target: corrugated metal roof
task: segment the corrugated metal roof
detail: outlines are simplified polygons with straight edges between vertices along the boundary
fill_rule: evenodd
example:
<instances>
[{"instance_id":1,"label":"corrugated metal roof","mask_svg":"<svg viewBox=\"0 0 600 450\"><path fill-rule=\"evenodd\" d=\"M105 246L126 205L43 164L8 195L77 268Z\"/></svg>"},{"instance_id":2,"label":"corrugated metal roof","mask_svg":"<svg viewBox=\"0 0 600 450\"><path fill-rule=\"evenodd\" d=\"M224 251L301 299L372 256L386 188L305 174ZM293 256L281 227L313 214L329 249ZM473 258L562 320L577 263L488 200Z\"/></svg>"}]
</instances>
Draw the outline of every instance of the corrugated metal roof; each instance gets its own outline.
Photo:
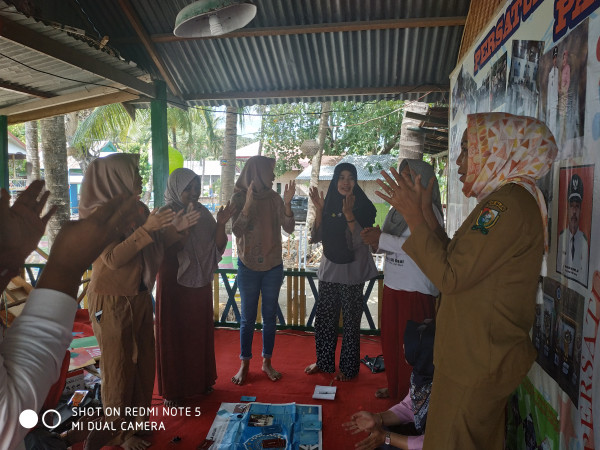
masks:
<instances>
[{"instance_id":1,"label":"corrugated metal roof","mask_svg":"<svg viewBox=\"0 0 600 450\"><path fill-rule=\"evenodd\" d=\"M258 10L256 17L240 33L213 39L179 40L172 35L176 14L193 0L79 0L75 3L56 0L29 0L42 18L85 29L87 34L96 38L109 37L108 45L116 49L125 59L133 61L157 78L163 78L155 61L159 60L186 105L215 106L225 104L240 106L267 103L308 102L330 100L366 101L395 98L450 102L447 92L426 93L431 89L445 91L449 85L449 74L455 65L466 15L469 7L469 0L330 0L263 0L256 3ZM129 4L151 41L156 53L153 58L141 42L123 9L122 4ZM429 21L457 17L456 25L401 27L395 23L413 20ZM79 6L81 11L73 11L74 6Z\"/></svg>"},{"instance_id":2,"label":"corrugated metal roof","mask_svg":"<svg viewBox=\"0 0 600 450\"><path fill-rule=\"evenodd\" d=\"M50 98L105 86L116 86L112 91L116 92L124 87L96 74L86 71L5 37L5 30L0 37L0 87L5 87L0 93L0 109L31 101L38 97ZM13 7L0 2L0 20L5 27L8 22L11 26L24 27L32 32L39 39L44 40L44 46L57 48L63 46L78 54L92 57L100 64L134 77L141 77L149 75L138 67L107 52L96 49L84 41L75 38L66 31L57 26L49 26L17 13ZM7 84L19 89L7 90ZM18 90L30 90L29 94Z\"/></svg>"},{"instance_id":3,"label":"corrugated metal roof","mask_svg":"<svg viewBox=\"0 0 600 450\"><path fill-rule=\"evenodd\" d=\"M358 155L347 155L338 162L338 164L345 163L353 164L357 170L357 178L361 181L367 181L376 180L381 178L380 170L387 170L391 167L397 165L397 157L393 155L368 155L364 156ZM322 165L319 172L319 180L331 180L334 172L335 166L330 165L328 166ZM308 166L296 178L297 181L310 181L312 167Z\"/></svg>"}]
</instances>

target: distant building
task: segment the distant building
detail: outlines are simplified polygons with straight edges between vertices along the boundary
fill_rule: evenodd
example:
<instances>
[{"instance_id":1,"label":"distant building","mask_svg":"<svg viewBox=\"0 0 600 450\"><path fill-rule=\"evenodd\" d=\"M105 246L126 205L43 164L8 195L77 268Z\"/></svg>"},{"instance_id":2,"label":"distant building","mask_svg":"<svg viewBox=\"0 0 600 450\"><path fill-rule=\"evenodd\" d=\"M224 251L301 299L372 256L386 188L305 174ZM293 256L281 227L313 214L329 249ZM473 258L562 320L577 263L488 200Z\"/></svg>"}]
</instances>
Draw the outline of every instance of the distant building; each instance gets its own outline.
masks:
<instances>
[{"instance_id":1,"label":"distant building","mask_svg":"<svg viewBox=\"0 0 600 450\"><path fill-rule=\"evenodd\" d=\"M398 161L397 156L391 155L367 155L363 156L355 155L348 155L343 157L337 156L323 156L319 176L319 181L318 188L326 193L333 176L335 166L340 163L351 163L356 167L357 171L359 185L373 203L384 203L384 201L374 193L380 188L376 181L382 178L380 171L387 170L391 167L396 167ZM311 166L308 166L296 177L297 191L301 189L307 191L311 176Z\"/></svg>"}]
</instances>

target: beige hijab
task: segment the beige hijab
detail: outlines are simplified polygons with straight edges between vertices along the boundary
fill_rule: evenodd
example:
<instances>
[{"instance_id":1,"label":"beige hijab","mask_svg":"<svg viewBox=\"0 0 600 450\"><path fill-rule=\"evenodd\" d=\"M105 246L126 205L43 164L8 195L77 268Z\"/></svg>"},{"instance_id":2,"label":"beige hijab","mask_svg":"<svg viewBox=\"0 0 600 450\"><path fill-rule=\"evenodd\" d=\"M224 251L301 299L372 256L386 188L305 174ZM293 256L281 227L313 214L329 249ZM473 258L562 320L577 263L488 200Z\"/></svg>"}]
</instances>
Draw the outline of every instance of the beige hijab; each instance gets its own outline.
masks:
<instances>
[{"instance_id":1,"label":"beige hijab","mask_svg":"<svg viewBox=\"0 0 600 450\"><path fill-rule=\"evenodd\" d=\"M139 176L139 155L133 154L116 153L112 155L94 160L89 166L82 181L79 214L81 218L86 218L98 207L119 195L133 195L136 189L136 183ZM154 285L156 274L164 253L163 247L160 243L160 233L156 232L151 234L155 244L146 246L142 251L142 279L146 287L151 291ZM130 229L124 232L120 239L122 241L132 234L135 230L144 223L149 214L149 210L145 204L137 202L139 213L137 222L132 224Z\"/></svg>"},{"instance_id":2,"label":"beige hijab","mask_svg":"<svg viewBox=\"0 0 600 450\"><path fill-rule=\"evenodd\" d=\"M129 154L117 153L108 156L94 160L89 166L85 174L82 184L79 211L80 218L87 218L99 206L107 202L118 195L133 195L136 187L135 185L136 179L139 173L139 155L135 154Z\"/></svg>"}]
</instances>

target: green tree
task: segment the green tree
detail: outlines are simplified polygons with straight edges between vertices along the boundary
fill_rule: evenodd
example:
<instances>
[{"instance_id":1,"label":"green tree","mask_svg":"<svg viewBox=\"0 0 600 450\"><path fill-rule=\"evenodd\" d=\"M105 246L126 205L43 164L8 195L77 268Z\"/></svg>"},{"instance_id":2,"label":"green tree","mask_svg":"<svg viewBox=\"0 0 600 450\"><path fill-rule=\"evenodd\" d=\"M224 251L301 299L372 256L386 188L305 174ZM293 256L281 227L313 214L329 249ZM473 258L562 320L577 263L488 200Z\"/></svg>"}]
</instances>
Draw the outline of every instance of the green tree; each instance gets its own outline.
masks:
<instances>
[{"instance_id":1,"label":"green tree","mask_svg":"<svg viewBox=\"0 0 600 450\"><path fill-rule=\"evenodd\" d=\"M336 102L331 103L329 128L324 144L324 155L346 154L387 154L392 153L400 138L400 131L402 120L403 101L381 101L372 103ZM316 138L319 128L319 123L322 111L321 103L295 103L291 104L274 105L258 109L263 115L259 136L262 142L264 153L278 156L277 172L281 173L296 165L301 156L300 145L306 140Z\"/></svg>"}]
</instances>

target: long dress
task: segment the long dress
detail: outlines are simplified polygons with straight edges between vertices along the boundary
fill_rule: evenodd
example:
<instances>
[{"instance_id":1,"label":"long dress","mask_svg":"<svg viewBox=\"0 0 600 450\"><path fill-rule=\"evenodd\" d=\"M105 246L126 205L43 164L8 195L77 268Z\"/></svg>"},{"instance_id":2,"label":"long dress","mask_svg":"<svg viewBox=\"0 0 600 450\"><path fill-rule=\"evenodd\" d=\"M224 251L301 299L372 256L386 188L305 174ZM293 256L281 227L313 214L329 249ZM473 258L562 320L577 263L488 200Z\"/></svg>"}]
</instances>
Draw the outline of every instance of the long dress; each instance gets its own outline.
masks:
<instances>
[{"instance_id":1,"label":"long dress","mask_svg":"<svg viewBox=\"0 0 600 450\"><path fill-rule=\"evenodd\" d=\"M212 283L212 271L207 271L206 278L207 282L204 286L195 288L184 286L178 283L179 260L178 253L184 246L176 244L167 249L159 271L157 280L155 325L156 329L156 355L158 388L161 396L169 400L180 400L205 393L214 385L217 376L214 346L214 333ZM196 226L200 229L207 230L208 224L215 224L209 212L202 207L203 215L202 223ZM209 259L214 260L215 254L208 249L210 245L207 241L207 251L210 255ZM206 254L197 257L206 259Z\"/></svg>"}]
</instances>

